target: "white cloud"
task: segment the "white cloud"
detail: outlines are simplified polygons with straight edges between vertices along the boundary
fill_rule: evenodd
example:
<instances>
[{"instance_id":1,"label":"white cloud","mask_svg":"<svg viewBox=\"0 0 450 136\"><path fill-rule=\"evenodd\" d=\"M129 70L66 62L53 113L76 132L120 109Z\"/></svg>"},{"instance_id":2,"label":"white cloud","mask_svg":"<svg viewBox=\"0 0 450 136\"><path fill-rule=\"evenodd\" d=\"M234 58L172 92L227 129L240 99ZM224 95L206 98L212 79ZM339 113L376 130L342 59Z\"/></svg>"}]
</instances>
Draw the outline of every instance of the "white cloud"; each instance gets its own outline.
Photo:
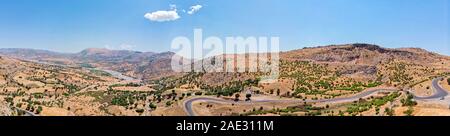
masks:
<instances>
[{"instance_id":1,"label":"white cloud","mask_svg":"<svg viewBox=\"0 0 450 136\"><path fill-rule=\"evenodd\" d=\"M152 21L160 22L173 21L178 19L181 18L177 11L177 6L174 4L170 4L170 10L161 10L145 14L144 17L149 20ZM187 11L183 9L182 10L183 13L186 13L191 15L194 14L200 10L203 6L201 5L193 5L195 6L191 6L188 11Z\"/></svg>"},{"instance_id":2,"label":"white cloud","mask_svg":"<svg viewBox=\"0 0 450 136\"><path fill-rule=\"evenodd\" d=\"M175 5L171 5L171 7L172 9L168 11L162 11L164 10L158 11L156 11L151 13L147 13L143 16L146 18L150 20L151 21L163 22L168 21L173 21L179 19L180 17L177 12L176 7L172 7Z\"/></svg>"},{"instance_id":3,"label":"white cloud","mask_svg":"<svg viewBox=\"0 0 450 136\"><path fill-rule=\"evenodd\" d=\"M195 6L191 6L189 11L187 13L192 15L193 14L199 11L202 7L202 5L193 5Z\"/></svg>"}]
</instances>

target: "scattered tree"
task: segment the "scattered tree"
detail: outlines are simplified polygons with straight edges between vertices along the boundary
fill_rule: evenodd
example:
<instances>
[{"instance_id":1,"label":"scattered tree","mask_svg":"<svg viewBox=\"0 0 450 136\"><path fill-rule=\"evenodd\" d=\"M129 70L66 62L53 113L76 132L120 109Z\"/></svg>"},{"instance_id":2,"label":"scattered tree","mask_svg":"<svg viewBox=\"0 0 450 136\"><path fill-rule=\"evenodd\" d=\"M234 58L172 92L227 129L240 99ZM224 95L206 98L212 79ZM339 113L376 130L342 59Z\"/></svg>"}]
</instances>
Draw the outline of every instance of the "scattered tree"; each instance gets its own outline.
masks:
<instances>
[{"instance_id":1,"label":"scattered tree","mask_svg":"<svg viewBox=\"0 0 450 136\"><path fill-rule=\"evenodd\" d=\"M155 103L150 103L149 106L150 109L154 109L153 110L157 108L157 105L153 104Z\"/></svg>"},{"instance_id":2,"label":"scattered tree","mask_svg":"<svg viewBox=\"0 0 450 136\"><path fill-rule=\"evenodd\" d=\"M241 94L235 94L235 101L239 101L240 95Z\"/></svg>"},{"instance_id":3,"label":"scattered tree","mask_svg":"<svg viewBox=\"0 0 450 136\"><path fill-rule=\"evenodd\" d=\"M402 99L401 102L403 106L413 106L417 105L417 102L413 100L413 95L412 94L408 94L406 99Z\"/></svg>"},{"instance_id":4,"label":"scattered tree","mask_svg":"<svg viewBox=\"0 0 450 136\"><path fill-rule=\"evenodd\" d=\"M172 104L172 102L171 101L167 101L166 104L166 106L171 106Z\"/></svg>"},{"instance_id":5,"label":"scattered tree","mask_svg":"<svg viewBox=\"0 0 450 136\"><path fill-rule=\"evenodd\" d=\"M42 111L43 110L41 106L38 106L37 111L36 109L36 114L40 114Z\"/></svg>"},{"instance_id":6,"label":"scattered tree","mask_svg":"<svg viewBox=\"0 0 450 136\"><path fill-rule=\"evenodd\" d=\"M414 111L413 107L411 106L407 108L409 109L405 111L404 110L404 114L407 116L412 116L412 115Z\"/></svg>"},{"instance_id":7,"label":"scattered tree","mask_svg":"<svg viewBox=\"0 0 450 136\"><path fill-rule=\"evenodd\" d=\"M395 115L394 114L394 110L390 108L386 107L385 110L386 115L391 116Z\"/></svg>"},{"instance_id":8,"label":"scattered tree","mask_svg":"<svg viewBox=\"0 0 450 136\"><path fill-rule=\"evenodd\" d=\"M142 114L144 111L144 109L137 109L136 112L140 114Z\"/></svg>"},{"instance_id":9,"label":"scattered tree","mask_svg":"<svg viewBox=\"0 0 450 136\"><path fill-rule=\"evenodd\" d=\"M195 92L196 97L197 96L200 96L204 93L202 92L198 91L200 92Z\"/></svg>"},{"instance_id":10,"label":"scattered tree","mask_svg":"<svg viewBox=\"0 0 450 136\"><path fill-rule=\"evenodd\" d=\"M253 95L250 94L246 94L246 101L250 101L251 100L251 96Z\"/></svg>"}]
</instances>

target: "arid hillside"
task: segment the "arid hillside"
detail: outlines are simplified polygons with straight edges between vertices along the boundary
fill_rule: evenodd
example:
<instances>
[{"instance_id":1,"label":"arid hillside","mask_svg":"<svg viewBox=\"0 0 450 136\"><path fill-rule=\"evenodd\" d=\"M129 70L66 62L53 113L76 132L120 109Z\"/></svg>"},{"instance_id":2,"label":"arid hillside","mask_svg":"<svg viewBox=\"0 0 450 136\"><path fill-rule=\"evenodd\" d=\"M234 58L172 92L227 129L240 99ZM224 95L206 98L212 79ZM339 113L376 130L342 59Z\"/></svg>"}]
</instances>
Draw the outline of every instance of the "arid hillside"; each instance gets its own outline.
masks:
<instances>
[{"instance_id":1,"label":"arid hillside","mask_svg":"<svg viewBox=\"0 0 450 136\"><path fill-rule=\"evenodd\" d=\"M274 83L262 83L260 79L268 73L259 72L229 73L225 72L209 73L202 72L190 73L174 73L171 68L171 57L176 54L170 52L160 53L128 51L121 51L102 49L87 49L79 53L71 54L57 53L48 51L25 49L0 49L0 99L4 100L0 105L0 114L9 115L27 115L26 111L40 115L131 115L135 116L144 115L187 115L183 110L185 101L200 96L239 100L252 94L254 99L291 99L311 101L351 97L374 88L395 88L395 93L383 93L351 103L326 105L314 103L294 104L285 104L271 103L272 106L258 104L232 108L228 105L216 105L205 103L206 107L197 105L207 115L264 115L269 114L280 115L286 111L299 111L288 114L301 115L371 115L382 115L379 110L386 107L385 111L393 114L392 108L407 110L409 114L413 114L412 107L418 104L412 102L412 97L405 91L411 89L415 92L424 96L431 95L431 80L437 77L448 77L450 73L450 57L415 48L390 49L368 44L346 44L307 48L280 53L280 74L278 80ZM426 111L416 107L417 114L426 115ZM278 109L263 110L274 107ZM235 55L224 55L230 57ZM133 78L122 78L129 76Z\"/></svg>"},{"instance_id":2,"label":"arid hillside","mask_svg":"<svg viewBox=\"0 0 450 136\"><path fill-rule=\"evenodd\" d=\"M332 84L341 84L344 82L349 85L361 82L369 83L370 82L379 82L384 84L402 87L410 86L427 79L450 71L450 57L429 52L423 49L411 48L393 49L383 48L377 45L363 44L350 44L346 45L334 45L300 49L281 53L280 56L280 62L281 79L290 80L309 80L308 82L328 81ZM176 78L179 83L190 83L202 86L222 86L230 83L234 81L238 81L253 80L265 74L262 73L194 73L188 74L181 78ZM292 81L288 81L297 85L299 84Z\"/></svg>"},{"instance_id":3,"label":"arid hillside","mask_svg":"<svg viewBox=\"0 0 450 136\"><path fill-rule=\"evenodd\" d=\"M159 53L130 51L124 50L113 50L98 48L92 48L86 49L78 53L59 53L50 51L29 49L22 49L13 48L9 49L0 49L0 55L6 56L19 59L26 60L72 66L76 67L79 66L89 68L94 68L94 67L117 71L129 76L146 80L159 78L163 76L167 76L174 75L170 67L170 61L174 53L168 52Z\"/></svg>"}]
</instances>

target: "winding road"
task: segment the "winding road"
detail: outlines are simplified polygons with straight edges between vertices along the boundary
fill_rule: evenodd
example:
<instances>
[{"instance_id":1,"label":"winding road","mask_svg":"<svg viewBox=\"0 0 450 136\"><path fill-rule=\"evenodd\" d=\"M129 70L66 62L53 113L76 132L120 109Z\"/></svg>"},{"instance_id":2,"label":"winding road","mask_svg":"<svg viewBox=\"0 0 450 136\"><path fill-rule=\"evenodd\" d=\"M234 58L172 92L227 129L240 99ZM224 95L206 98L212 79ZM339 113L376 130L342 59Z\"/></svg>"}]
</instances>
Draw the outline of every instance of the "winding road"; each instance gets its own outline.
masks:
<instances>
[{"instance_id":1,"label":"winding road","mask_svg":"<svg viewBox=\"0 0 450 136\"><path fill-rule=\"evenodd\" d=\"M88 68L86 69L93 70L98 70L106 72L110 74L114 77L118 79L121 79L127 81L134 81L141 82L141 80L140 79L136 79L132 77L128 76L125 75L119 72L111 70L100 68ZM69 65L58 64L46 62L45 61L29 60L25 59L23 60L27 61L40 64L47 65L63 67L69 67Z\"/></svg>"},{"instance_id":2,"label":"winding road","mask_svg":"<svg viewBox=\"0 0 450 136\"><path fill-rule=\"evenodd\" d=\"M246 104L267 103L269 102L274 103L301 103L306 102L311 103L309 102L326 103L332 103L349 102L357 100L364 97L369 96L375 93L382 92L390 92L395 91L395 89L389 88L384 88L382 89L378 89L368 90L360 93L353 96L348 97L336 98L329 99L313 100L300 100L296 99L276 100L259 100L243 101L239 101L229 100L211 97L196 97L185 101L183 107L188 116L194 116L196 115L194 111L193 110L193 103L199 101L209 102L222 103Z\"/></svg>"},{"instance_id":3,"label":"winding road","mask_svg":"<svg viewBox=\"0 0 450 136\"><path fill-rule=\"evenodd\" d=\"M442 77L438 77L440 78L436 78L432 80L432 89L434 90L434 94L430 96L421 97L419 96L415 96L414 94L414 99L418 100L422 100L437 99L441 99L447 96L448 94L448 92L439 85L439 81L443 79Z\"/></svg>"},{"instance_id":4,"label":"winding road","mask_svg":"<svg viewBox=\"0 0 450 136\"><path fill-rule=\"evenodd\" d=\"M121 73L116 71L104 69L96 68L94 68L94 69L103 71L108 73L112 75L112 76L117 78L120 79L127 81L134 81L138 79L135 79L135 78L124 75ZM139 81L140 83L140 80Z\"/></svg>"},{"instance_id":5,"label":"winding road","mask_svg":"<svg viewBox=\"0 0 450 136\"><path fill-rule=\"evenodd\" d=\"M208 97L198 97L190 99L184 102L184 106L183 104L184 109L188 116L194 116L196 115L194 111L193 110L193 103L198 101L211 102L222 103L247 104L266 103L270 102L281 103L301 103L305 102L328 103L338 103L354 101L364 97L369 96L375 93L382 92L390 92L395 91L395 89L389 88L384 88L382 89L375 89L362 92L353 96L340 98L327 99L317 100L263 100L241 101L237 101L221 99L220 98ZM432 87L434 91L434 94L430 96L423 97L415 96L414 94L414 99L419 100L442 99L448 95L448 92L439 85L439 81L443 79L444 78L440 77L432 80Z\"/></svg>"},{"instance_id":6,"label":"winding road","mask_svg":"<svg viewBox=\"0 0 450 136\"><path fill-rule=\"evenodd\" d=\"M24 112L24 116L38 116L38 115L32 112L22 109L15 107L13 108L16 109L16 110Z\"/></svg>"}]
</instances>

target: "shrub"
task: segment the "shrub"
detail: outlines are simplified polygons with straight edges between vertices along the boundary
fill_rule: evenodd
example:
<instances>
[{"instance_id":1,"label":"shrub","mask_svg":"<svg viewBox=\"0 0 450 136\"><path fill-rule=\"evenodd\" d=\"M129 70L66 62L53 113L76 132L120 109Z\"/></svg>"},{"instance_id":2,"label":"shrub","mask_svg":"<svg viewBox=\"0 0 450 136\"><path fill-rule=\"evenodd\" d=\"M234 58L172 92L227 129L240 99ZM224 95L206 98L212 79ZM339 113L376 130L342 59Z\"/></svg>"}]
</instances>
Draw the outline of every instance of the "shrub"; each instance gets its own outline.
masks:
<instances>
[{"instance_id":1,"label":"shrub","mask_svg":"<svg viewBox=\"0 0 450 136\"><path fill-rule=\"evenodd\" d=\"M235 94L235 101L239 101L240 95L241 94Z\"/></svg>"},{"instance_id":2,"label":"shrub","mask_svg":"<svg viewBox=\"0 0 450 136\"><path fill-rule=\"evenodd\" d=\"M387 102L391 102L401 94L398 93L394 93L387 96L386 97L373 99L374 100L370 101L357 102L349 106L346 111L350 114L356 115L355 114L363 112L368 110L372 108L373 106L378 107L379 107L386 104Z\"/></svg>"},{"instance_id":3,"label":"shrub","mask_svg":"<svg viewBox=\"0 0 450 136\"><path fill-rule=\"evenodd\" d=\"M172 104L172 102L171 101L167 101L166 104L166 106L171 106Z\"/></svg>"},{"instance_id":4,"label":"shrub","mask_svg":"<svg viewBox=\"0 0 450 136\"><path fill-rule=\"evenodd\" d=\"M395 115L394 114L394 110L386 107L385 110L386 115L391 116Z\"/></svg>"},{"instance_id":5,"label":"shrub","mask_svg":"<svg viewBox=\"0 0 450 136\"><path fill-rule=\"evenodd\" d=\"M404 114L407 116L412 116L412 115L414 111L415 110L411 107L409 107L408 110L404 111Z\"/></svg>"},{"instance_id":6,"label":"shrub","mask_svg":"<svg viewBox=\"0 0 450 136\"><path fill-rule=\"evenodd\" d=\"M144 111L144 109L137 109L136 112L142 114Z\"/></svg>"},{"instance_id":7,"label":"shrub","mask_svg":"<svg viewBox=\"0 0 450 136\"><path fill-rule=\"evenodd\" d=\"M251 100L251 96L253 95L250 94L246 94L246 101L250 101Z\"/></svg>"},{"instance_id":8,"label":"shrub","mask_svg":"<svg viewBox=\"0 0 450 136\"><path fill-rule=\"evenodd\" d=\"M149 106L151 109L156 109L157 107L158 106L152 103L150 103Z\"/></svg>"},{"instance_id":9,"label":"shrub","mask_svg":"<svg viewBox=\"0 0 450 136\"><path fill-rule=\"evenodd\" d=\"M116 105L123 106L127 106L134 103L133 97L132 94L128 93L124 93L126 94L119 94L112 99L111 104Z\"/></svg>"},{"instance_id":10,"label":"shrub","mask_svg":"<svg viewBox=\"0 0 450 136\"><path fill-rule=\"evenodd\" d=\"M413 99L413 95L409 94L408 95L406 99L402 99L401 102L403 106L413 106L417 105L417 101L416 103Z\"/></svg>"},{"instance_id":11,"label":"shrub","mask_svg":"<svg viewBox=\"0 0 450 136\"><path fill-rule=\"evenodd\" d=\"M40 114L42 111L43 110L41 106L38 106L37 110L36 111L37 114Z\"/></svg>"},{"instance_id":12,"label":"shrub","mask_svg":"<svg viewBox=\"0 0 450 136\"><path fill-rule=\"evenodd\" d=\"M203 94L203 92L195 92L195 95L199 96Z\"/></svg>"}]
</instances>

